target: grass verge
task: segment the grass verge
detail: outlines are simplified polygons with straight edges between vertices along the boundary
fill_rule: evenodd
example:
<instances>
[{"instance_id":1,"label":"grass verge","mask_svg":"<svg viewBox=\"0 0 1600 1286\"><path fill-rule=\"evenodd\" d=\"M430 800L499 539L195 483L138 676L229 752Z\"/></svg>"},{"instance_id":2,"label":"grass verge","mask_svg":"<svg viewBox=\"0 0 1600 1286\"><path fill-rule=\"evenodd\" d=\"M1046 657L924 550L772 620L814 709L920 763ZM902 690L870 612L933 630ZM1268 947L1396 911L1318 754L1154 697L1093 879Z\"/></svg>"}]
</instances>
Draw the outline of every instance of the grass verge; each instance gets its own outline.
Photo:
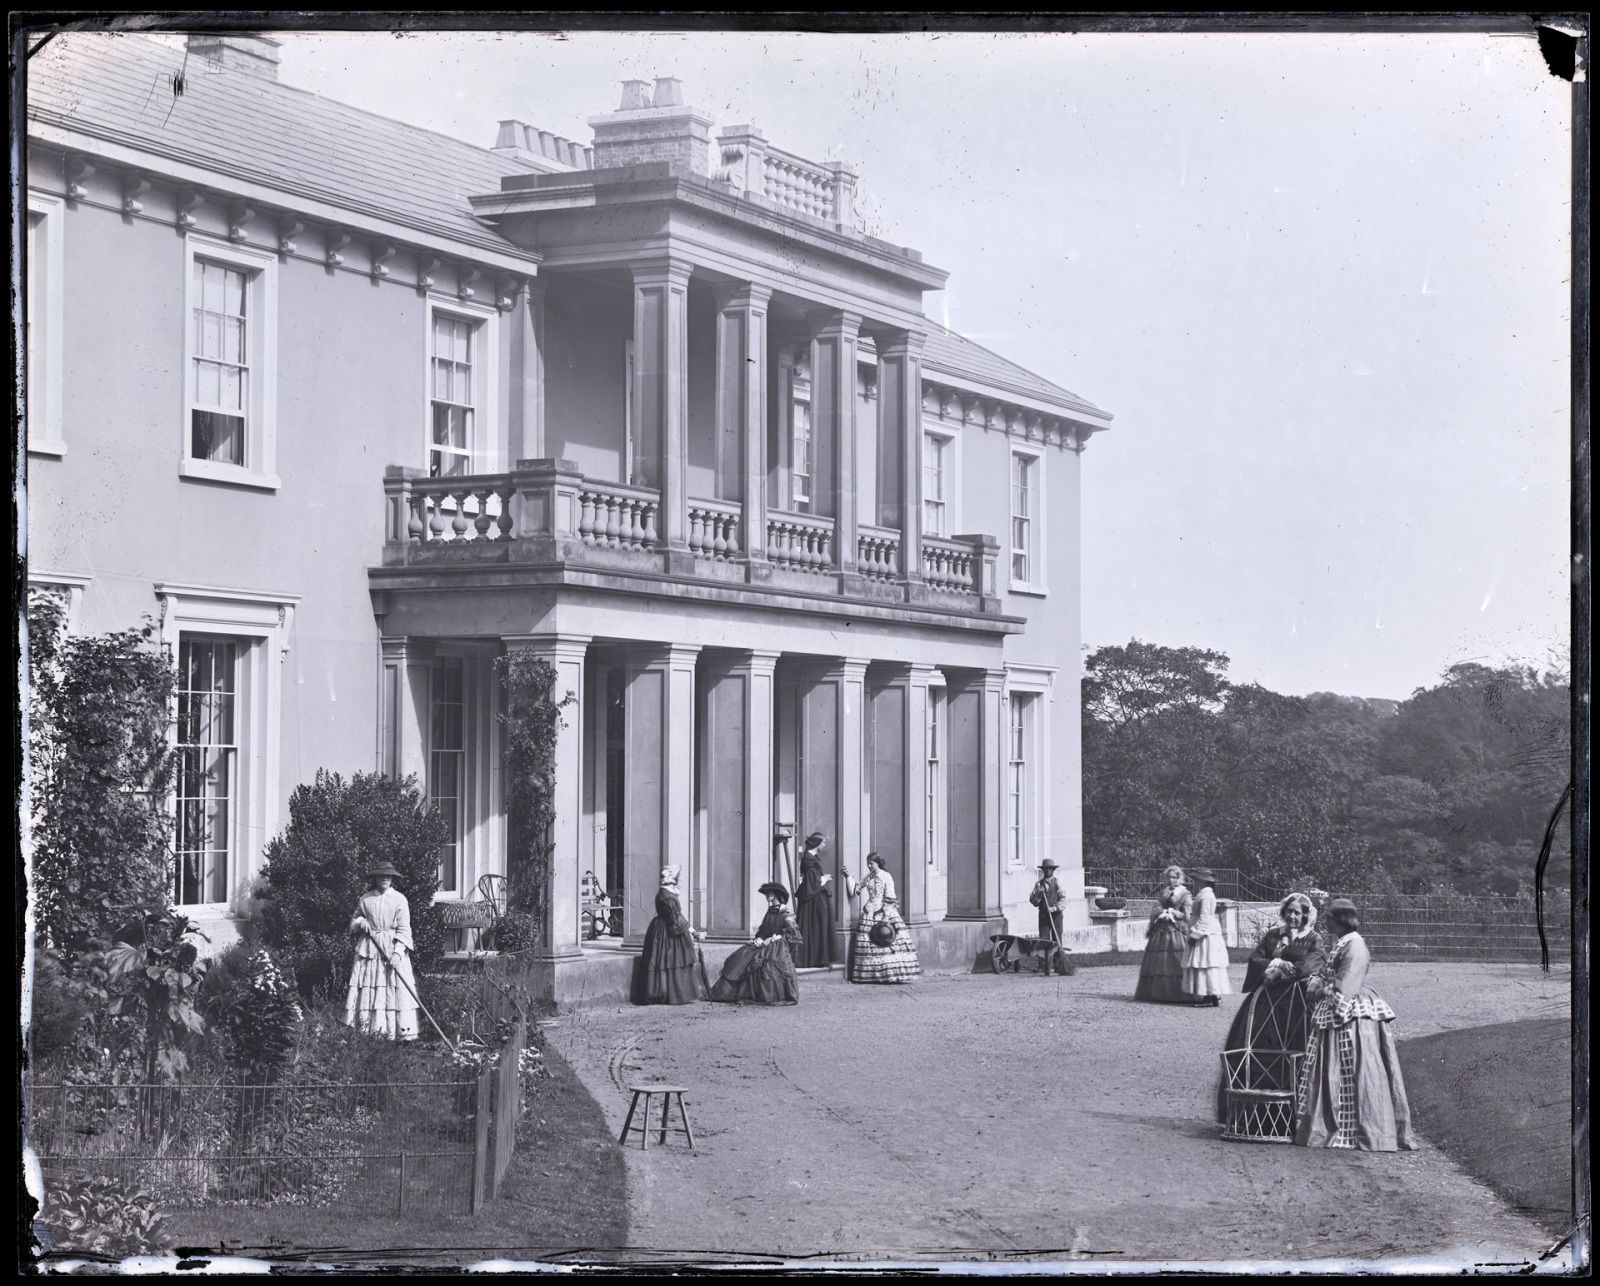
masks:
<instances>
[{"instance_id":1,"label":"grass verge","mask_svg":"<svg viewBox=\"0 0 1600 1286\"><path fill-rule=\"evenodd\" d=\"M1567 1019L1538 1019L1455 1030L1400 1041L1401 1064L1416 1126L1436 1145L1527 1216L1558 1236L1568 1231L1571 1207L1571 1063L1570 1028Z\"/></svg>"},{"instance_id":2,"label":"grass verge","mask_svg":"<svg viewBox=\"0 0 1600 1286\"><path fill-rule=\"evenodd\" d=\"M488 1259L550 1259L623 1247L627 1236L627 1202L624 1160L599 1108L557 1052L545 1048L549 1077L541 1081L499 1196L477 1216L410 1209L403 1218L356 1214L332 1208L244 1207L170 1212L167 1223L170 1244L197 1258L221 1254L282 1262L380 1265L468 1263Z\"/></svg>"}]
</instances>

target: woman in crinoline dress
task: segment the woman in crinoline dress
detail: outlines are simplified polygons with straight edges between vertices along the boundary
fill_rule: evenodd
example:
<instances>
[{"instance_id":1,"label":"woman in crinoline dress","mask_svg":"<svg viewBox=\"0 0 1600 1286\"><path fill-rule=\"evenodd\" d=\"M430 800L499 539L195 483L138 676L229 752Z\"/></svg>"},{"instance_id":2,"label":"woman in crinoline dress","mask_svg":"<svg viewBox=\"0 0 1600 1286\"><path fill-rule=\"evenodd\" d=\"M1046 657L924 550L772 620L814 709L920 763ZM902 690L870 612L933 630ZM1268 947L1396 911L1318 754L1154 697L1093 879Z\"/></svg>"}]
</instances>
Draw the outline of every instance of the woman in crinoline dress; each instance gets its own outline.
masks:
<instances>
[{"instance_id":1,"label":"woman in crinoline dress","mask_svg":"<svg viewBox=\"0 0 1600 1286\"><path fill-rule=\"evenodd\" d=\"M404 1042L418 1038L416 986L409 955L414 949L407 898L392 886L400 873L391 863L378 863L367 874L369 889L360 897L349 929L356 938L355 955L347 996L345 1023L366 1032Z\"/></svg>"},{"instance_id":2,"label":"woman in crinoline dress","mask_svg":"<svg viewBox=\"0 0 1600 1286\"><path fill-rule=\"evenodd\" d=\"M1315 929L1316 909L1307 895L1292 892L1279 906L1280 923L1265 932L1248 962L1243 992L1248 997L1233 1019L1224 1049L1230 1051L1251 1050L1251 1088L1262 1090L1292 1091L1293 1063L1286 1055L1305 1052L1310 1037L1311 1003L1306 988L1324 966L1327 958ZM1222 1124L1228 1121L1224 1084L1218 1087L1217 1118Z\"/></svg>"},{"instance_id":3,"label":"woman in crinoline dress","mask_svg":"<svg viewBox=\"0 0 1600 1286\"><path fill-rule=\"evenodd\" d=\"M851 983L908 983L920 975L920 964L913 939L900 913L894 882L881 857L876 852L867 854L865 876L858 882L845 875L847 895L862 898L861 916L854 930L848 976ZM877 936L882 942L874 940L874 926Z\"/></svg>"},{"instance_id":4,"label":"woman in crinoline dress","mask_svg":"<svg viewBox=\"0 0 1600 1286\"><path fill-rule=\"evenodd\" d=\"M1357 910L1349 899L1337 898L1326 905L1324 919L1337 939L1321 972L1307 986L1316 1001L1311 1018L1311 1041L1301 1081L1295 1142L1303 1146L1385 1151L1416 1149L1396 1043L1391 1027L1396 1014L1366 983L1372 955L1360 934Z\"/></svg>"},{"instance_id":5,"label":"woman in crinoline dress","mask_svg":"<svg viewBox=\"0 0 1600 1286\"><path fill-rule=\"evenodd\" d=\"M1153 914L1147 930L1147 940L1135 993L1135 1000L1174 1004L1187 1003L1189 998L1183 992L1183 959L1187 941L1185 928L1192 895L1184 885L1184 870L1175 864L1166 868L1167 887L1161 891L1158 908Z\"/></svg>"},{"instance_id":6,"label":"woman in crinoline dress","mask_svg":"<svg viewBox=\"0 0 1600 1286\"><path fill-rule=\"evenodd\" d=\"M797 922L788 908L789 894L783 884L767 883L757 891L767 897L768 909L752 939L731 953L724 964L721 976L711 989L709 1000L723 1003L751 1003L765 1005L791 1005L799 1003L799 985L794 959L801 947L801 935Z\"/></svg>"},{"instance_id":7,"label":"woman in crinoline dress","mask_svg":"<svg viewBox=\"0 0 1600 1286\"><path fill-rule=\"evenodd\" d=\"M679 867L669 865L661 869L659 888L655 898L655 915L646 931L643 947L643 993L639 1003L681 1005L695 1001L694 968L696 957L694 933L683 915L678 889Z\"/></svg>"},{"instance_id":8,"label":"woman in crinoline dress","mask_svg":"<svg viewBox=\"0 0 1600 1286\"><path fill-rule=\"evenodd\" d=\"M1197 889L1190 905L1186 929L1187 940L1183 960L1183 992L1189 1005L1220 1006L1220 997L1231 992L1227 973L1228 951L1217 909L1217 901L1214 889L1216 875L1207 867L1195 867L1189 873Z\"/></svg>"}]
</instances>

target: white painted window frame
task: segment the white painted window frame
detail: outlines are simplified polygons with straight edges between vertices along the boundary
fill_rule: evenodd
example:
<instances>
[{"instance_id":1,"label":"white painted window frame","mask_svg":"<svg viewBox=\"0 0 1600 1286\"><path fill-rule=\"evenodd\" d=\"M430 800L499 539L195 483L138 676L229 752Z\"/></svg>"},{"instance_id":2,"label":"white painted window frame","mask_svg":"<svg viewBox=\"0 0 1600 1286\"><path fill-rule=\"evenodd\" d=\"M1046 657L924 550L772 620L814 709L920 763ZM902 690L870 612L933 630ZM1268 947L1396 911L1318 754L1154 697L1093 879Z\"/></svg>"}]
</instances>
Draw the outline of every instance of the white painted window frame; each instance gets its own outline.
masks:
<instances>
[{"instance_id":1,"label":"white painted window frame","mask_svg":"<svg viewBox=\"0 0 1600 1286\"><path fill-rule=\"evenodd\" d=\"M27 582L29 590L54 591L64 599L66 607L64 626L66 633L75 635L85 591L92 578L85 575L29 569Z\"/></svg>"},{"instance_id":2,"label":"white painted window frame","mask_svg":"<svg viewBox=\"0 0 1600 1286\"><path fill-rule=\"evenodd\" d=\"M1003 697L1007 740L1006 769L1008 776L1005 844L1008 864L1014 868L1037 864L1050 854L1042 852L1042 845L1051 833L1051 746L1047 732L1054 668L1007 665ZM1012 716L1014 701L1019 698L1028 701L1025 717L1024 746L1027 777L1023 784L1024 822L1024 843L1019 853L1011 837L1010 791Z\"/></svg>"},{"instance_id":3,"label":"white painted window frame","mask_svg":"<svg viewBox=\"0 0 1600 1286\"><path fill-rule=\"evenodd\" d=\"M290 645L298 596L222 587L157 582L154 588L160 608L160 638L172 667L177 665L180 638L187 633L237 639L241 644L236 690L243 694L235 703L239 721L239 776L244 796L243 807L233 809L227 900L186 905L183 909L202 919L222 919L243 912L251 883L260 869L262 852L280 825L279 788L281 747L282 663ZM168 737L175 746L176 719Z\"/></svg>"},{"instance_id":4,"label":"white painted window frame","mask_svg":"<svg viewBox=\"0 0 1600 1286\"><path fill-rule=\"evenodd\" d=\"M1012 444L1007 461L1007 508L1006 571L1010 592L1043 597L1047 595L1046 536L1047 513L1046 496L1046 461L1043 449ZM1027 551L1030 575L1026 580L1017 578L1014 573L1016 547L1014 543L1015 519L1014 475L1017 458L1025 459L1033 466L1030 487L1033 512L1029 516L1029 547Z\"/></svg>"},{"instance_id":5,"label":"white painted window frame","mask_svg":"<svg viewBox=\"0 0 1600 1286\"><path fill-rule=\"evenodd\" d=\"M928 847L928 864L941 872L948 870L947 830L949 739L949 708L946 687L941 677L929 682L927 693L927 713L924 750L926 767L925 828L925 841ZM937 729L937 744L933 739Z\"/></svg>"},{"instance_id":6,"label":"white painted window frame","mask_svg":"<svg viewBox=\"0 0 1600 1286\"><path fill-rule=\"evenodd\" d=\"M921 451L918 466L925 481L929 439L939 439L943 444L943 494L942 498L945 531L937 534L946 539L962 532L961 487L961 438L958 432L941 424L924 420ZM923 495L923 524L926 529L926 495ZM936 534L924 530L925 535Z\"/></svg>"},{"instance_id":7,"label":"white painted window frame","mask_svg":"<svg viewBox=\"0 0 1600 1286\"><path fill-rule=\"evenodd\" d=\"M478 881L486 874L506 875L499 729L502 693L493 665L497 645L440 644L428 652L427 691L423 732L424 760L420 784L425 796L431 800L433 784L433 746L434 678L440 660L460 660L462 667L463 727L462 778L458 800L457 889L435 891L433 902L476 901Z\"/></svg>"},{"instance_id":8,"label":"white painted window frame","mask_svg":"<svg viewBox=\"0 0 1600 1286\"><path fill-rule=\"evenodd\" d=\"M43 295L43 330L23 352L36 359L38 368L26 370L27 451L31 454L61 458L66 452L63 413L64 258L63 253L65 201L56 195L30 190L27 195L27 209L30 222L35 214L41 218L42 233L35 246L42 262L29 261L25 307L31 307L34 281L38 281ZM38 320L29 315L27 321L31 330Z\"/></svg>"},{"instance_id":9,"label":"white painted window frame","mask_svg":"<svg viewBox=\"0 0 1600 1286\"><path fill-rule=\"evenodd\" d=\"M191 233L185 237L184 282L183 410L179 454L179 476L275 492L281 485L277 470L278 290L279 256L201 234ZM192 409L194 398L194 360L197 353L195 263L202 260L246 272L253 322L247 329L251 375L247 406L245 466L191 458Z\"/></svg>"},{"instance_id":10,"label":"white painted window frame","mask_svg":"<svg viewBox=\"0 0 1600 1286\"><path fill-rule=\"evenodd\" d=\"M500 397L500 311L493 306L462 300L452 295L430 294L423 317L422 356L424 378L421 414L422 424L421 466L426 474L432 462L433 344L434 316L440 314L470 323L474 328L475 355L473 365L474 421L467 473L472 474L494 473L501 468Z\"/></svg>"}]
</instances>

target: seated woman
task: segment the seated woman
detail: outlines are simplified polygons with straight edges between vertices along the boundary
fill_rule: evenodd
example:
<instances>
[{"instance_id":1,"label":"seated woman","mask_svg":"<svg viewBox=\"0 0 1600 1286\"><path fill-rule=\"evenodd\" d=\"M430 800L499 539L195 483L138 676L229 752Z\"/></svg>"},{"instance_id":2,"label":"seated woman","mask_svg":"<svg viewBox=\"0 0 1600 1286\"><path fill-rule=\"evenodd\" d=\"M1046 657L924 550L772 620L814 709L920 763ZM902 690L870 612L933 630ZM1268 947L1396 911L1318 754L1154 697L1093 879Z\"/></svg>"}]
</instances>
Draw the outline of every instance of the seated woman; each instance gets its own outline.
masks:
<instances>
[{"instance_id":1,"label":"seated woman","mask_svg":"<svg viewBox=\"0 0 1600 1286\"><path fill-rule=\"evenodd\" d=\"M767 898L768 909L756 933L748 943L736 949L726 960L721 976L711 989L709 999L721 1003L750 1003L766 1005L791 1005L799 1003L799 987L794 958L802 948L802 940L797 922L787 906L790 894L782 884L767 883L757 890Z\"/></svg>"},{"instance_id":2,"label":"seated woman","mask_svg":"<svg viewBox=\"0 0 1600 1286\"><path fill-rule=\"evenodd\" d=\"M1372 956L1360 934L1356 908L1348 899L1338 898L1328 904L1323 915L1337 939L1321 972L1307 986L1316 1001L1311 1018L1312 1038L1301 1082L1295 1142L1303 1146L1389 1151L1416 1149L1392 1025L1396 1014L1366 983Z\"/></svg>"},{"instance_id":3,"label":"seated woman","mask_svg":"<svg viewBox=\"0 0 1600 1286\"><path fill-rule=\"evenodd\" d=\"M1279 905L1280 924L1265 932L1248 962L1243 991L1248 998L1232 1021L1224 1050L1247 1050L1266 1055L1251 1066L1251 1088L1284 1091L1293 1090L1291 1061L1273 1054L1304 1052L1309 1039L1311 1006L1307 994L1308 981L1322 970L1327 959L1315 930L1316 911L1308 896L1294 892ZM1223 1124L1228 1120L1224 1081L1217 1093L1217 1120Z\"/></svg>"}]
</instances>

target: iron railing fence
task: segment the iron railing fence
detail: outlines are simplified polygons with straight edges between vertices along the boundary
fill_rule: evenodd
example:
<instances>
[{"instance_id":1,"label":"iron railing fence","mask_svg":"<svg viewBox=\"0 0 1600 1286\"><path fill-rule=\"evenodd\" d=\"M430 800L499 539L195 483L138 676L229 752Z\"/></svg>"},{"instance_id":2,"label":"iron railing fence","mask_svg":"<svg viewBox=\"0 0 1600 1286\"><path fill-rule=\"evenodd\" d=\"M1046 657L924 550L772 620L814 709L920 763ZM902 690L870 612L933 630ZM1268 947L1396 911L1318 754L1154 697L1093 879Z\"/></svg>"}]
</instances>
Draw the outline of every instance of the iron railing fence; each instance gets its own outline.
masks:
<instances>
[{"instance_id":1,"label":"iron railing fence","mask_svg":"<svg viewBox=\"0 0 1600 1286\"><path fill-rule=\"evenodd\" d=\"M1533 896L1447 893L1404 895L1354 892L1346 894L1357 906L1363 937L1376 955L1400 960L1408 956L1490 961L1538 961L1540 957L1539 919ZM1216 868L1218 897L1237 906L1240 946L1253 946L1261 934L1277 922L1276 907L1288 891L1262 885L1235 870ZM1153 868L1100 868L1086 868L1085 884L1107 886L1114 895L1125 898L1130 917L1150 916L1160 905L1153 894L1164 884L1164 872ZM1546 895L1544 910L1544 937L1553 961L1571 954L1571 907L1568 895Z\"/></svg>"},{"instance_id":2,"label":"iron railing fence","mask_svg":"<svg viewBox=\"0 0 1600 1286\"><path fill-rule=\"evenodd\" d=\"M47 1188L74 1177L100 1176L145 1189L163 1207L177 1209L236 1204L335 1205L354 1211L403 1213L408 1207L468 1212L472 1203L478 1084L472 1081L341 1084L32 1085L28 1094L28 1141L38 1157Z\"/></svg>"}]
</instances>

